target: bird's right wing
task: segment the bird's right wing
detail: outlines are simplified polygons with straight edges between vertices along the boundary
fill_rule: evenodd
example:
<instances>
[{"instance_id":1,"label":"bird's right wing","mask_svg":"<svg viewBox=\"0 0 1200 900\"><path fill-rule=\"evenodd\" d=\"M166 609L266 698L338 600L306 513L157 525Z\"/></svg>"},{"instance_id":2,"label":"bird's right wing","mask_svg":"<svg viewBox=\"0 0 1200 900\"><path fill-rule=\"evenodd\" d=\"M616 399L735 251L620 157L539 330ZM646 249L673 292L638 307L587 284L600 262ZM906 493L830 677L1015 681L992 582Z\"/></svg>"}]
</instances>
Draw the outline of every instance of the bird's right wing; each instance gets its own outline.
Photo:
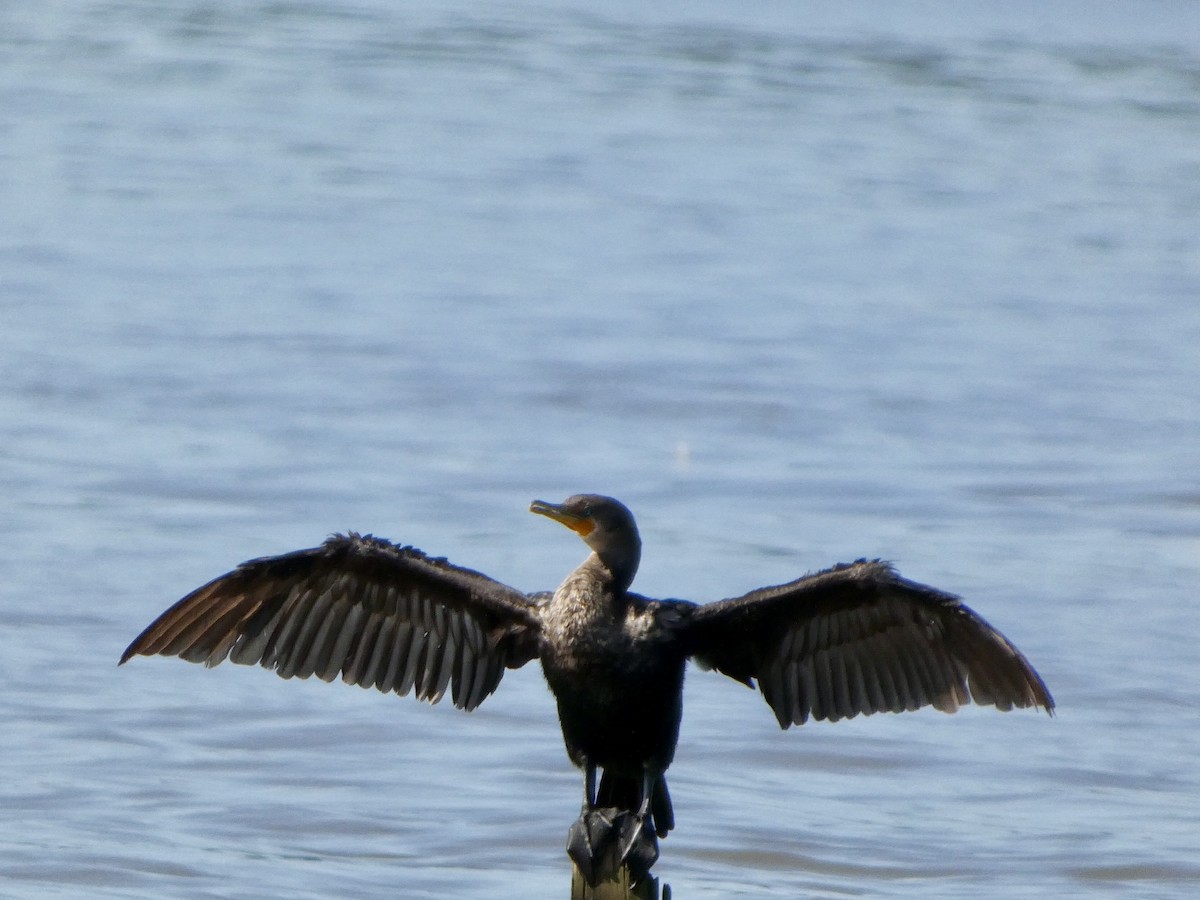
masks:
<instances>
[{"instance_id":1,"label":"bird's right wing","mask_svg":"<svg viewBox=\"0 0 1200 900\"><path fill-rule=\"evenodd\" d=\"M863 560L810 575L784 585L756 590L743 596L697 607L683 632L684 645L697 662L752 686L756 682L783 728L814 718L834 720L883 711L899 712L929 705L949 713L971 700L1003 709L1038 706L1052 712L1054 703L1042 679L1014 645L956 597L903 578L884 562Z\"/></svg>"},{"instance_id":2,"label":"bird's right wing","mask_svg":"<svg viewBox=\"0 0 1200 900\"><path fill-rule=\"evenodd\" d=\"M259 664L285 678L316 676L328 682L339 674L345 682L437 703L449 686L454 706L471 711L497 688L505 668L517 668L537 656L540 630L535 599L479 573L370 536L335 535L319 547L247 562L186 596L151 623L125 650L120 663L135 655L171 655L213 667L227 658L238 664Z\"/></svg>"}]
</instances>

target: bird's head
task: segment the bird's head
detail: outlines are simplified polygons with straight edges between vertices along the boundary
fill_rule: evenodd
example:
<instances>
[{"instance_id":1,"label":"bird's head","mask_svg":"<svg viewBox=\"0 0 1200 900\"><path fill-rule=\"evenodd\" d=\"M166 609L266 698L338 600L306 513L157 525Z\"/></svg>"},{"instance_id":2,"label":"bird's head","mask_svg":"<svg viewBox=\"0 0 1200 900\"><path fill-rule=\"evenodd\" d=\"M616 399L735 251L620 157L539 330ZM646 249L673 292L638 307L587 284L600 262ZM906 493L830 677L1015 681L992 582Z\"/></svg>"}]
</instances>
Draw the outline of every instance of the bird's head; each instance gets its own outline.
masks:
<instances>
[{"instance_id":1,"label":"bird's head","mask_svg":"<svg viewBox=\"0 0 1200 900\"><path fill-rule=\"evenodd\" d=\"M625 505L610 497L592 494L582 494L569 497L559 505L538 500L531 502L530 511L553 519L579 534L623 588L631 583L640 561L641 541L633 515Z\"/></svg>"}]
</instances>

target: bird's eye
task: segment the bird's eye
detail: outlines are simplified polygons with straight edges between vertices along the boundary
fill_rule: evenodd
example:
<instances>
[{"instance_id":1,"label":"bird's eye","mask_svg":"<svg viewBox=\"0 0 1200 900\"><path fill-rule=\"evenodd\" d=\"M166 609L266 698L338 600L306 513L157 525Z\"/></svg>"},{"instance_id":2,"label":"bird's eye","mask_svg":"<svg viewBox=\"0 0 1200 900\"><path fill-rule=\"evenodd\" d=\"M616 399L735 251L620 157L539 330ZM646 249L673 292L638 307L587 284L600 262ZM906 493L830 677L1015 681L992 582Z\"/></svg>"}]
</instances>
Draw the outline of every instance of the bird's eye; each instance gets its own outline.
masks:
<instances>
[{"instance_id":1,"label":"bird's eye","mask_svg":"<svg viewBox=\"0 0 1200 900\"><path fill-rule=\"evenodd\" d=\"M584 506L581 514L585 517L591 518L594 512L593 508L590 504Z\"/></svg>"}]
</instances>

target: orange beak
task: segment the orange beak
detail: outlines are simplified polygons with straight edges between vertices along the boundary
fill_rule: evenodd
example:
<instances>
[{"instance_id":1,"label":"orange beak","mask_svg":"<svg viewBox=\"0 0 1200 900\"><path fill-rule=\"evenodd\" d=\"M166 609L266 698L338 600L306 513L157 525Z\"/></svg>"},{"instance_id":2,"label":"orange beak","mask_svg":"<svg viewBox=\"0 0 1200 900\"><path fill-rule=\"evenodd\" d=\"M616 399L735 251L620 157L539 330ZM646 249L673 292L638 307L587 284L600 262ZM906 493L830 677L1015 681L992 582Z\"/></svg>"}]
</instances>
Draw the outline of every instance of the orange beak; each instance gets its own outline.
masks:
<instances>
[{"instance_id":1,"label":"orange beak","mask_svg":"<svg viewBox=\"0 0 1200 900\"><path fill-rule=\"evenodd\" d=\"M530 512L546 516L577 532L580 536L585 537L591 533L595 526L591 518L570 511L559 505L538 500L534 500L530 506Z\"/></svg>"}]
</instances>

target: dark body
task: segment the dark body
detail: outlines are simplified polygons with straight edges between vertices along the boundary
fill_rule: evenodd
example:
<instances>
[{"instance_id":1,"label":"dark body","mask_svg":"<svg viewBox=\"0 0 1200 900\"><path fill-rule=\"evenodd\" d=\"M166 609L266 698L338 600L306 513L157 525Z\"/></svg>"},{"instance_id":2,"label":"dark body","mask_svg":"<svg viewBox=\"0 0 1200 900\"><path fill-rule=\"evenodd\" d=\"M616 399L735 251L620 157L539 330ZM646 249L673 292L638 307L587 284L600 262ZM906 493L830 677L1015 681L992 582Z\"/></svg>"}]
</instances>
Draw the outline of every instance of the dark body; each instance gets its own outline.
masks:
<instances>
[{"instance_id":1,"label":"dark body","mask_svg":"<svg viewBox=\"0 0 1200 900\"><path fill-rule=\"evenodd\" d=\"M604 842L619 843L618 860L639 858L643 873L658 855L654 834L663 837L675 822L663 774L672 762L679 731L685 665L688 659L761 690L781 726L931 705L947 713L972 700L1006 709L1055 705L1041 678L1010 642L952 595L902 578L885 563L862 560L716 603L698 605L682 600L650 600L629 591L640 560L641 543L632 515L620 502L600 495L577 495L558 505L535 500L530 509L576 530L592 552L554 593L525 594L479 573L370 536L334 536L319 548L250 561L194 591L157 618L124 652L121 663L138 654L177 655L191 662L260 664L287 678L316 676L437 702L448 690L455 706L471 711L497 688L504 671L538 658L557 704L567 754L585 773L584 811L569 837L568 852L588 872Z\"/></svg>"},{"instance_id":2,"label":"dark body","mask_svg":"<svg viewBox=\"0 0 1200 900\"><path fill-rule=\"evenodd\" d=\"M674 825L673 809L663 774L673 760L682 714L682 692L687 653L680 638L682 625L690 619L691 605L680 602L657 602L614 589L611 580L586 570L572 574L561 586L543 614L542 668L556 701L566 749L573 763L588 772L584 805L638 810L646 799L654 832L664 837ZM595 766L605 770L598 793L594 795L591 782Z\"/></svg>"},{"instance_id":3,"label":"dark body","mask_svg":"<svg viewBox=\"0 0 1200 900\"><path fill-rule=\"evenodd\" d=\"M642 598L628 595L619 604L609 595L596 605L606 611L604 622L592 621L585 641L557 640L558 635L548 635L541 660L547 682L555 696L569 757L581 767L589 760L607 770L639 776L646 765L665 771L672 761L682 713L682 690L687 656L673 627L683 618L673 609L656 608ZM639 627L645 619L652 623L644 633Z\"/></svg>"}]
</instances>

